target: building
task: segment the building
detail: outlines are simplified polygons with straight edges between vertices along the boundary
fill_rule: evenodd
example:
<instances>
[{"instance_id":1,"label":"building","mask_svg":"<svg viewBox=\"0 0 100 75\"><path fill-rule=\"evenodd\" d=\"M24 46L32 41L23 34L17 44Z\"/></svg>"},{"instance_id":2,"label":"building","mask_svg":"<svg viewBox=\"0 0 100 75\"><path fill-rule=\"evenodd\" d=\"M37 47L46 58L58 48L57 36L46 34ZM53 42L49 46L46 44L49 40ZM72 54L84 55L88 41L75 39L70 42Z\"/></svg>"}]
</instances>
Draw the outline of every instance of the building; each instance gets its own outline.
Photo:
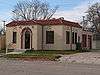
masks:
<instances>
[{"instance_id":1,"label":"building","mask_svg":"<svg viewBox=\"0 0 100 75\"><path fill-rule=\"evenodd\" d=\"M0 35L0 50L3 49L7 48L6 47L6 41L5 37L6 39L5 35Z\"/></svg>"},{"instance_id":2,"label":"building","mask_svg":"<svg viewBox=\"0 0 100 75\"><path fill-rule=\"evenodd\" d=\"M96 49L100 50L100 33L98 32L99 33L94 33L93 36L93 47L91 48Z\"/></svg>"},{"instance_id":3,"label":"building","mask_svg":"<svg viewBox=\"0 0 100 75\"><path fill-rule=\"evenodd\" d=\"M80 43L82 44L82 48L88 48L86 49L92 48L92 32L83 31L82 27L77 23L73 22L67 21L61 18L57 19L43 20L38 20L22 21L13 21L7 24L6 27L6 45L8 49L23 50L27 49L40 50L76 50L76 43Z\"/></svg>"}]
</instances>

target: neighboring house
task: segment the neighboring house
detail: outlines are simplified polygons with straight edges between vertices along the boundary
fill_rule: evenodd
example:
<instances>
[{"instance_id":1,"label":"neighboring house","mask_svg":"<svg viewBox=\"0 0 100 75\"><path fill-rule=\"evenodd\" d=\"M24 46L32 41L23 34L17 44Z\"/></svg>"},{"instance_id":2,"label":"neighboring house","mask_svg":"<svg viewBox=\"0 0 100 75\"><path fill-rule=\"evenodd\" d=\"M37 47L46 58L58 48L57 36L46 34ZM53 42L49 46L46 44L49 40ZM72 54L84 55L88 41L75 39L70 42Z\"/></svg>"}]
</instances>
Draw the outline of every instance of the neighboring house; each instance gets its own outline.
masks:
<instances>
[{"instance_id":1,"label":"neighboring house","mask_svg":"<svg viewBox=\"0 0 100 75\"><path fill-rule=\"evenodd\" d=\"M5 35L0 35L0 50L3 49L7 48L6 47L6 39Z\"/></svg>"},{"instance_id":2,"label":"neighboring house","mask_svg":"<svg viewBox=\"0 0 100 75\"><path fill-rule=\"evenodd\" d=\"M82 43L82 48L86 48L88 49L92 48L92 32L83 31L82 27L77 23L64 20L60 18L58 19L42 20L38 20L22 21L13 21L6 25L6 44L8 49L12 49L19 50L27 49L42 50L76 50L76 43Z\"/></svg>"},{"instance_id":3,"label":"neighboring house","mask_svg":"<svg viewBox=\"0 0 100 75\"><path fill-rule=\"evenodd\" d=\"M93 36L93 49L100 49L100 33L94 33Z\"/></svg>"}]
</instances>

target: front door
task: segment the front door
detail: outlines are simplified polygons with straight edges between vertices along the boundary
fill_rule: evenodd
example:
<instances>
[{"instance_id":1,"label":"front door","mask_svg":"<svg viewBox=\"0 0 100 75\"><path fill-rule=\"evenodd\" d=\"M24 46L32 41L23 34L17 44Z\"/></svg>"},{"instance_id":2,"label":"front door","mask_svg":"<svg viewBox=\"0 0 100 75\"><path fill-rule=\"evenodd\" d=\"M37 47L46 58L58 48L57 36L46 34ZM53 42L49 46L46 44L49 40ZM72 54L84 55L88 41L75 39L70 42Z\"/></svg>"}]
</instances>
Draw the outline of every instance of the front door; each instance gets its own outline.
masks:
<instances>
[{"instance_id":1,"label":"front door","mask_svg":"<svg viewBox=\"0 0 100 75\"><path fill-rule=\"evenodd\" d=\"M30 33L31 32L27 31L25 33L25 41L24 39L25 43L25 49L30 49Z\"/></svg>"}]
</instances>

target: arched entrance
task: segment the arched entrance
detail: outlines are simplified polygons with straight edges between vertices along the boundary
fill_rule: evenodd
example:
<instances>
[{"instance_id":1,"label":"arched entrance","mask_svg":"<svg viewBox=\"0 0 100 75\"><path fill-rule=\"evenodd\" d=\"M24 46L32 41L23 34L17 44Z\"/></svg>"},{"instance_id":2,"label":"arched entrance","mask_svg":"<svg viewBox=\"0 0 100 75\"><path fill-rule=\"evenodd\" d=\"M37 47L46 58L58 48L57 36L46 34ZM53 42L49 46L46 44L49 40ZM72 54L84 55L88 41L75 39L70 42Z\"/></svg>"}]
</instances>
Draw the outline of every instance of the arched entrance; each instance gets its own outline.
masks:
<instances>
[{"instance_id":1,"label":"arched entrance","mask_svg":"<svg viewBox=\"0 0 100 75\"><path fill-rule=\"evenodd\" d=\"M25 45L25 49L30 49L30 33L31 32L27 31L25 33L25 40L24 38Z\"/></svg>"},{"instance_id":2,"label":"arched entrance","mask_svg":"<svg viewBox=\"0 0 100 75\"><path fill-rule=\"evenodd\" d=\"M32 33L31 29L27 27L28 28L24 28L22 31L21 38L21 49L31 49L32 47Z\"/></svg>"}]
</instances>

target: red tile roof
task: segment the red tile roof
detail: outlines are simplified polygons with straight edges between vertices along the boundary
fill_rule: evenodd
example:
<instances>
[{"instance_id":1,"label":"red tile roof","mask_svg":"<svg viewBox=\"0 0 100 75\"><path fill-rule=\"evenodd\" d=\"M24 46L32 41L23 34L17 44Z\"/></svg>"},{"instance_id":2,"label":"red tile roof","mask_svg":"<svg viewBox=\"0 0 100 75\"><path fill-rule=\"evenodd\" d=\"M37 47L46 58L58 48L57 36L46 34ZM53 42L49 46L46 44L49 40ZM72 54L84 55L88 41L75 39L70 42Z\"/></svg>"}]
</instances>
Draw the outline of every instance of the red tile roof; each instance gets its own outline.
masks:
<instances>
[{"instance_id":1,"label":"red tile roof","mask_svg":"<svg viewBox=\"0 0 100 75\"><path fill-rule=\"evenodd\" d=\"M68 21L60 19L52 19L48 20L36 20L22 21L13 21L7 24L6 26L9 27L23 25L65 25L74 27L83 28L77 23Z\"/></svg>"}]
</instances>

